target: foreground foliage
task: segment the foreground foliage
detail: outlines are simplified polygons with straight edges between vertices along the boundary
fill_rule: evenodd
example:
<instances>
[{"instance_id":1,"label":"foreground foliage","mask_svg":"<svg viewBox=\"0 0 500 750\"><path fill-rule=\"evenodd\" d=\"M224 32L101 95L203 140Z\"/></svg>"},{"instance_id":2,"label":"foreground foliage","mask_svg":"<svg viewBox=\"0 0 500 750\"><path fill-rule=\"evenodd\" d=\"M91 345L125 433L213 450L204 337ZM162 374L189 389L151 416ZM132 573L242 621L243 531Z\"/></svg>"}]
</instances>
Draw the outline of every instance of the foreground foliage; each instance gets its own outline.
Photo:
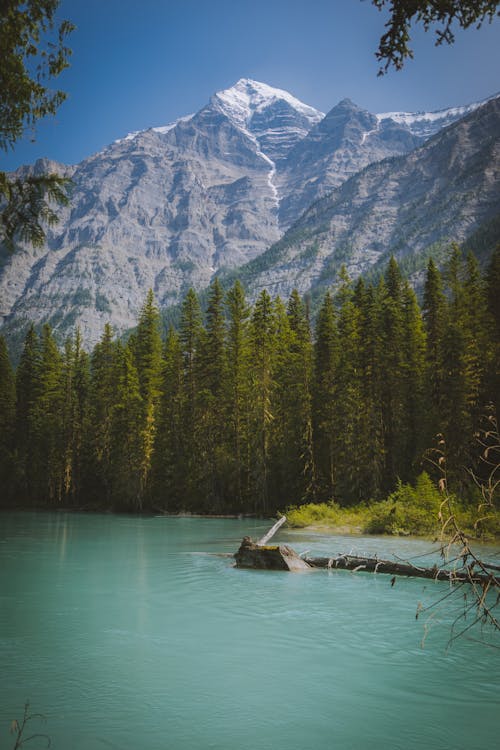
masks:
<instances>
[{"instance_id":1,"label":"foreground foliage","mask_svg":"<svg viewBox=\"0 0 500 750\"><path fill-rule=\"evenodd\" d=\"M16 374L12 371L4 341L0 340L0 476L5 506L87 507L113 510L269 514L298 503L312 503L308 510L298 509L297 514L354 513L353 524L363 530L396 533L432 533L439 510L432 482L440 478L424 457L439 429L447 439L447 483L467 511L475 504L474 483L464 467L478 468L480 453L474 438L486 405L499 393L500 318L498 309L500 249L483 279L472 255L463 261L457 249L453 250L444 280L431 260L428 267L422 310L393 258L379 283L353 282L342 272L334 295L327 292L317 318L313 340L307 307L295 290L286 304L263 291L251 307L238 281L226 294L217 279L211 287L204 316L192 289L185 297L178 331L171 328L163 341L160 315L151 291L141 312L137 329L126 343L115 339L110 325L89 356L77 331L60 352L49 327L29 330ZM431 480L421 474L425 468L431 472Z\"/></svg>"},{"instance_id":2,"label":"foreground foliage","mask_svg":"<svg viewBox=\"0 0 500 750\"><path fill-rule=\"evenodd\" d=\"M50 82L68 67L71 51L66 45L66 38L74 28L66 19L59 23L55 19L60 0L2 0L0 22L0 48L2 64L0 68L0 151L8 152L27 131L33 137L36 123L40 120L55 113L67 96L63 91L50 89ZM16 176L0 170L0 239L11 252L17 242L28 242L36 246L42 246L45 239L45 227L57 223L58 217L53 207L67 205L69 180L56 174L35 174Z\"/></svg>"}]
</instances>

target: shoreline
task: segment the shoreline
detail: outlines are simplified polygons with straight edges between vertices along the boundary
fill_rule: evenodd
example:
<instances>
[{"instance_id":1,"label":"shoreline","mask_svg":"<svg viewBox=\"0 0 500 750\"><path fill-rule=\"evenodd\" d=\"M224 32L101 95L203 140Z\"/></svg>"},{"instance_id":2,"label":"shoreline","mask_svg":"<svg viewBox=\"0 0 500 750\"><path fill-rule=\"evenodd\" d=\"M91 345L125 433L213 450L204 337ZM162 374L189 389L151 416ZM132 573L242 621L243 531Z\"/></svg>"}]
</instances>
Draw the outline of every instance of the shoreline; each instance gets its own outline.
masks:
<instances>
[{"instance_id":1,"label":"shoreline","mask_svg":"<svg viewBox=\"0 0 500 750\"><path fill-rule=\"evenodd\" d=\"M263 516L242 513L224 514L198 513L187 511L172 512L164 511L159 508L137 512L130 510L104 509L97 507L86 507L74 508L62 507L56 508L43 506L33 507L20 507L0 508L0 513L43 513L94 514L109 516L127 516L143 518L160 518L158 517L185 519L243 520L270 521L275 520L276 516ZM367 531L359 524L325 524L319 523L300 526L287 523L282 530L288 533L301 532L319 534L358 537L386 537L390 539L403 538L412 538L436 542L440 541L439 537L440 529L436 528L433 532L421 533L386 533L379 531L375 533ZM500 543L500 535L491 534L479 537L469 533L468 537L475 542L490 544ZM442 543L447 543L445 539Z\"/></svg>"}]
</instances>

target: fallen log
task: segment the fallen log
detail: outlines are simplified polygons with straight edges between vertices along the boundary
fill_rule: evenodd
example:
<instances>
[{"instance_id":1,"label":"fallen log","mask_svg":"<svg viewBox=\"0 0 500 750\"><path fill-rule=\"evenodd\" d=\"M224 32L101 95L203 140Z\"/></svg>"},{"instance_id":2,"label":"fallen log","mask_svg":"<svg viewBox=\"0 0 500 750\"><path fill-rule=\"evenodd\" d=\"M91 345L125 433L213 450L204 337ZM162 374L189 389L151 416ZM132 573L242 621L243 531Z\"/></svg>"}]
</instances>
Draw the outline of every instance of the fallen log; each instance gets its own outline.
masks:
<instances>
[{"instance_id":1,"label":"fallen log","mask_svg":"<svg viewBox=\"0 0 500 750\"><path fill-rule=\"evenodd\" d=\"M336 557L306 557L305 561L313 568L344 569L355 571L360 571L412 577L416 577L453 582L464 582L484 584L491 580L489 576L468 571L463 568L456 570L440 568L436 565L430 568L417 567L409 563L403 563L392 561L348 555L340 555Z\"/></svg>"},{"instance_id":2,"label":"fallen log","mask_svg":"<svg viewBox=\"0 0 500 750\"><path fill-rule=\"evenodd\" d=\"M345 554L334 557L302 557L286 545L268 545L266 544L286 521L286 516L282 516L260 540L255 542L248 536L244 537L239 549L235 554L236 567L256 569L297 571L314 568L343 569L355 572L360 571L410 577L416 577L458 583L464 582L478 584L484 586L493 580L493 572L489 575L474 572L472 568L462 567L455 570L435 565L429 569L407 563Z\"/></svg>"}]
</instances>

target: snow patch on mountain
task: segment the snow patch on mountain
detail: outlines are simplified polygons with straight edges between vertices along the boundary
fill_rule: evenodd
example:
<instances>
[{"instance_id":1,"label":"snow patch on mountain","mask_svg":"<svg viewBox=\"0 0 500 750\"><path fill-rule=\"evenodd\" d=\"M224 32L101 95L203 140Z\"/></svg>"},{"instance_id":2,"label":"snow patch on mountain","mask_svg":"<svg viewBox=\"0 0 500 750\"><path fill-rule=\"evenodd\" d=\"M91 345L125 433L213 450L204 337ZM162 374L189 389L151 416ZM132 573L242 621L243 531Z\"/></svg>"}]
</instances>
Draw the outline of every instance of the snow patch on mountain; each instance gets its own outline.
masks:
<instances>
[{"instance_id":1,"label":"snow patch on mountain","mask_svg":"<svg viewBox=\"0 0 500 750\"><path fill-rule=\"evenodd\" d=\"M113 142L116 144L133 140L142 133L151 132L155 132L161 134L165 134L174 128L181 122L187 122L193 118L194 114L188 114L190 115L183 116L172 122L162 126L158 126L131 132L122 138L118 139Z\"/></svg>"},{"instance_id":2,"label":"snow patch on mountain","mask_svg":"<svg viewBox=\"0 0 500 750\"><path fill-rule=\"evenodd\" d=\"M234 86L216 93L212 98L212 103L217 104L236 126L246 130L253 115L261 112L281 100L286 102L310 121L311 126L318 122L324 117L323 113L300 101L286 91L250 79L242 78Z\"/></svg>"},{"instance_id":3,"label":"snow patch on mountain","mask_svg":"<svg viewBox=\"0 0 500 750\"><path fill-rule=\"evenodd\" d=\"M500 93L496 93L486 99L466 105L458 106L430 112L388 112L375 115L380 123L384 120L391 119L399 124L407 126L412 133L423 138L427 138L433 135L443 128L464 117L490 101L499 97Z\"/></svg>"}]
</instances>

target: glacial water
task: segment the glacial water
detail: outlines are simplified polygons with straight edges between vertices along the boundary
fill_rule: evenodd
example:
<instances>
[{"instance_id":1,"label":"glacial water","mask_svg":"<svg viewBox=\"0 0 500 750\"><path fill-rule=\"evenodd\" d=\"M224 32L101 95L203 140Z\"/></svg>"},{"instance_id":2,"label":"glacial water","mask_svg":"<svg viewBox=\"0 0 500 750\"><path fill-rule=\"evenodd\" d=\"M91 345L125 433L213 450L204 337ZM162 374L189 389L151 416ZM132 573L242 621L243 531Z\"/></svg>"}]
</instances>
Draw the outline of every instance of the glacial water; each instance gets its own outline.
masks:
<instances>
[{"instance_id":1,"label":"glacial water","mask_svg":"<svg viewBox=\"0 0 500 750\"><path fill-rule=\"evenodd\" d=\"M214 553L233 552L244 534L258 537L271 525L263 521L69 514L12 514L0 514L0 748L12 748L13 740L7 731L13 718L20 718L27 698L34 712L45 714L46 722L32 721L30 732L44 732L51 737L53 750L208 750L488 750L498 746L500 731L500 650L481 645L478 631L446 648L457 606L445 600L430 619L414 619L418 602L431 603L447 593L447 584L398 578L392 587L389 576L321 570L303 574L236 570L231 559ZM423 554L431 544L422 540L343 537L280 531L277 538L313 555L354 551L406 557ZM33 750L46 745L34 739L27 747Z\"/></svg>"}]
</instances>

